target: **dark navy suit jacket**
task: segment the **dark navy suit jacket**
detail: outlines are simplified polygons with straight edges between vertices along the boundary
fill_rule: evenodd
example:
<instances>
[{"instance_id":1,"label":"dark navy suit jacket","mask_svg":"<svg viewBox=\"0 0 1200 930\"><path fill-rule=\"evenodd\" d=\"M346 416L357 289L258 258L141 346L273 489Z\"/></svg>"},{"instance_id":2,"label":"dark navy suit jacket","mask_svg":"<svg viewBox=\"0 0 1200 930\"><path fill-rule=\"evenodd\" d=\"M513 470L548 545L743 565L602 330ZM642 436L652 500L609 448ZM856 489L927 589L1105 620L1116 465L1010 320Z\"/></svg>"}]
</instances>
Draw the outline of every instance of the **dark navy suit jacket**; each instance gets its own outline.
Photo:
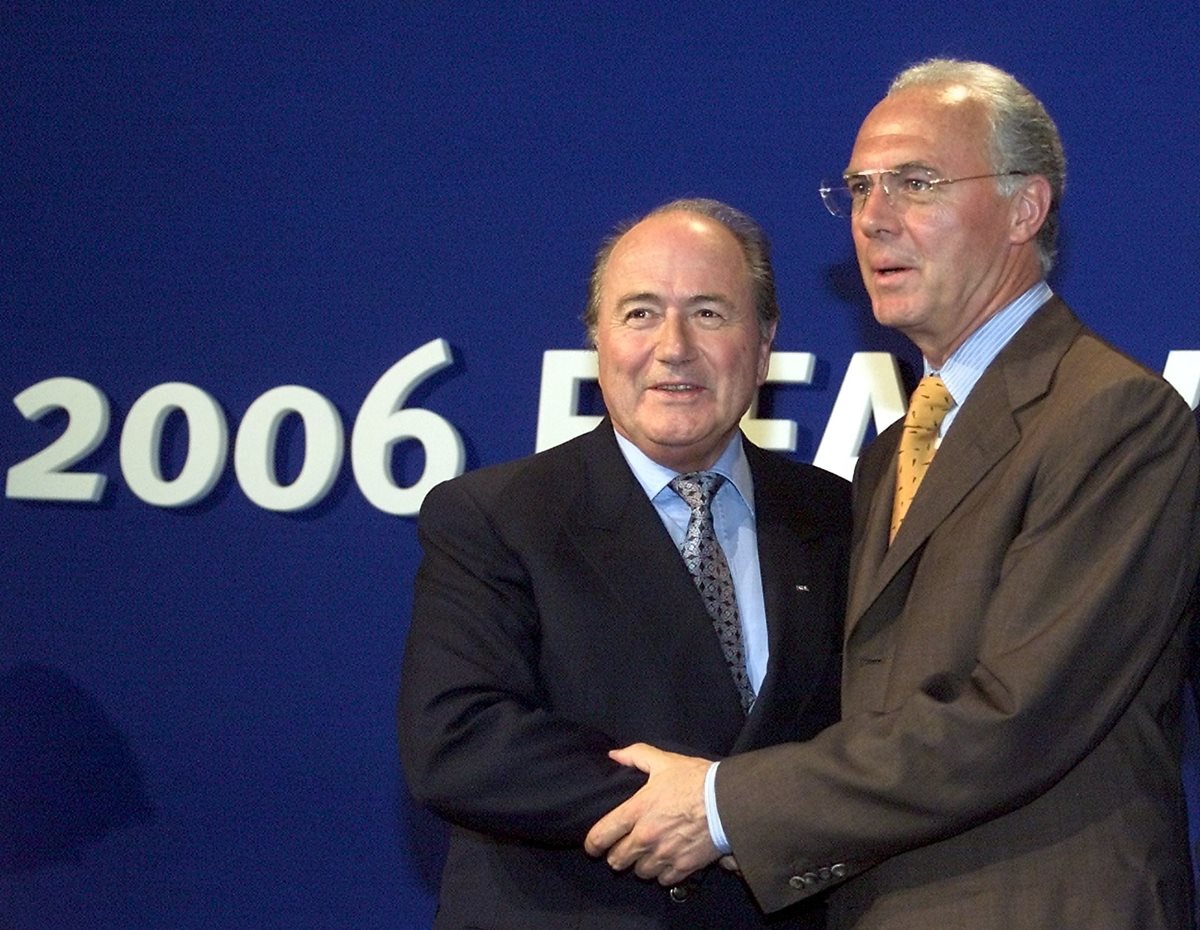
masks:
<instances>
[{"instance_id":1,"label":"dark navy suit jacket","mask_svg":"<svg viewBox=\"0 0 1200 930\"><path fill-rule=\"evenodd\" d=\"M413 795L453 824L436 928L681 928L821 927L820 901L766 919L737 876L713 866L673 892L587 857L581 843L593 823L640 787L645 776L609 761L606 751L638 740L712 759L782 741L807 739L836 719L849 532L848 484L827 472L745 444L754 482L758 540L770 645L770 662L757 702L746 718L706 611L676 548L616 444L611 423L605 420L595 431L533 457L469 473L433 489L423 505L419 526L424 555L415 583L414 612L402 670L399 729L403 762Z\"/></svg>"}]
</instances>

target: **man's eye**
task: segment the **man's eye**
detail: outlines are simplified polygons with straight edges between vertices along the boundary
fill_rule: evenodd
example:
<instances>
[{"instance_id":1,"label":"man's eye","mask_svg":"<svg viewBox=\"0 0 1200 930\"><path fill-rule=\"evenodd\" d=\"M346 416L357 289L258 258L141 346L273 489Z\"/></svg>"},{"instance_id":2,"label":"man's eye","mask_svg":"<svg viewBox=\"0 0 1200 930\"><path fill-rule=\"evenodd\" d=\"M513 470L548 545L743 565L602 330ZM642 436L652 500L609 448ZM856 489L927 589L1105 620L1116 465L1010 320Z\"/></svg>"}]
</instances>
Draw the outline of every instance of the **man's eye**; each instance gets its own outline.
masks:
<instances>
[{"instance_id":1,"label":"man's eye","mask_svg":"<svg viewBox=\"0 0 1200 930\"><path fill-rule=\"evenodd\" d=\"M871 183L868 177L862 176L846 178L846 184L853 197L857 199L864 199L869 196L871 189Z\"/></svg>"},{"instance_id":2,"label":"man's eye","mask_svg":"<svg viewBox=\"0 0 1200 930\"><path fill-rule=\"evenodd\" d=\"M626 310L623 317L624 322L636 323L645 321L649 319L651 315L651 309L643 307L634 307Z\"/></svg>"},{"instance_id":3,"label":"man's eye","mask_svg":"<svg viewBox=\"0 0 1200 930\"><path fill-rule=\"evenodd\" d=\"M717 309L709 307L703 307L696 310L694 317L698 325L705 328L711 328L719 326L723 324L725 320L725 315Z\"/></svg>"},{"instance_id":4,"label":"man's eye","mask_svg":"<svg viewBox=\"0 0 1200 930\"><path fill-rule=\"evenodd\" d=\"M924 194L932 190L931 178L924 172L907 171L897 175L898 189L907 194Z\"/></svg>"}]
</instances>

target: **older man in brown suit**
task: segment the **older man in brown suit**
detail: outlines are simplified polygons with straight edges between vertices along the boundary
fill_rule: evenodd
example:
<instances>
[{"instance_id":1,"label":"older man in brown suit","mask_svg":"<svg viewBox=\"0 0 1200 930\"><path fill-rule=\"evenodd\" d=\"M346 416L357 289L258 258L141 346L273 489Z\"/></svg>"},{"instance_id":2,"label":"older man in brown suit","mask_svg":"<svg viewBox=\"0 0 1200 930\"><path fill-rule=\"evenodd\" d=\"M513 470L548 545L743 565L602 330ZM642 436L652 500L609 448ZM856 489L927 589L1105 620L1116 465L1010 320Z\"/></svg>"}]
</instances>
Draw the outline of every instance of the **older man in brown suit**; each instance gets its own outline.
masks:
<instances>
[{"instance_id":1,"label":"older man in brown suit","mask_svg":"<svg viewBox=\"0 0 1200 930\"><path fill-rule=\"evenodd\" d=\"M842 720L810 743L773 747L711 763L635 745L614 756L651 774L647 787L592 828L587 847L614 866L669 882L726 852L768 912L828 890L835 926L857 930L1063 930L1175 930L1192 925L1186 823L1179 776L1180 698L1190 591L1197 575L1200 451L1188 408L1164 381L1102 342L1047 287L1065 166L1057 131L1040 103L1011 76L983 64L933 60L903 73L861 126L843 181L821 189L829 210L847 216L876 319L907 334L924 354L926 374L905 419L884 432L861 459L855 479L855 534L845 648Z\"/></svg>"}]
</instances>

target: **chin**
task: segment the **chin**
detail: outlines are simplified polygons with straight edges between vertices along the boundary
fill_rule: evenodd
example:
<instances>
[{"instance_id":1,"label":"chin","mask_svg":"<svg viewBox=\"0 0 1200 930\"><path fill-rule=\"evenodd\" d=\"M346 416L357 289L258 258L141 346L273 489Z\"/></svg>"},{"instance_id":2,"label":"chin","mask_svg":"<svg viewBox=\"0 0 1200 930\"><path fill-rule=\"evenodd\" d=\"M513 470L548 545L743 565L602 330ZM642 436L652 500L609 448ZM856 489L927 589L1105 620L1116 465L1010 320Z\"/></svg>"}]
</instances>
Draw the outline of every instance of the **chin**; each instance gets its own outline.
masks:
<instances>
[{"instance_id":1,"label":"chin","mask_svg":"<svg viewBox=\"0 0 1200 930\"><path fill-rule=\"evenodd\" d=\"M675 450L681 454L686 454L693 447L701 442L701 438L693 433L671 432L664 431L649 435L650 440L661 448Z\"/></svg>"},{"instance_id":2,"label":"chin","mask_svg":"<svg viewBox=\"0 0 1200 930\"><path fill-rule=\"evenodd\" d=\"M916 310L907 302L902 303L891 299L873 300L872 307L873 315L877 322L884 326L891 328L902 329L911 323Z\"/></svg>"}]
</instances>

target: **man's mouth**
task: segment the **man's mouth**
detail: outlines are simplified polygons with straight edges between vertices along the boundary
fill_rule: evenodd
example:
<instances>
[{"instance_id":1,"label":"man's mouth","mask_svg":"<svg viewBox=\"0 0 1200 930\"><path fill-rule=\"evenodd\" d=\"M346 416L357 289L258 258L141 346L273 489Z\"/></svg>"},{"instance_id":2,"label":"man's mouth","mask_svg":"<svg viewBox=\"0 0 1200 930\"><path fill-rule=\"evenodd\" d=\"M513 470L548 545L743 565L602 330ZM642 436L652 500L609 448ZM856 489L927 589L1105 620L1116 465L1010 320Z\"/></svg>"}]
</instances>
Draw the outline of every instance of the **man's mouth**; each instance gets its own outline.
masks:
<instances>
[{"instance_id":1,"label":"man's mouth","mask_svg":"<svg viewBox=\"0 0 1200 930\"><path fill-rule=\"evenodd\" d=\"M907 273L915 271L913 267L901 264L885 263L872 266L872 273L876 280L884 282L894 281L899 279Z\"/></svg>"}]
</instances>

